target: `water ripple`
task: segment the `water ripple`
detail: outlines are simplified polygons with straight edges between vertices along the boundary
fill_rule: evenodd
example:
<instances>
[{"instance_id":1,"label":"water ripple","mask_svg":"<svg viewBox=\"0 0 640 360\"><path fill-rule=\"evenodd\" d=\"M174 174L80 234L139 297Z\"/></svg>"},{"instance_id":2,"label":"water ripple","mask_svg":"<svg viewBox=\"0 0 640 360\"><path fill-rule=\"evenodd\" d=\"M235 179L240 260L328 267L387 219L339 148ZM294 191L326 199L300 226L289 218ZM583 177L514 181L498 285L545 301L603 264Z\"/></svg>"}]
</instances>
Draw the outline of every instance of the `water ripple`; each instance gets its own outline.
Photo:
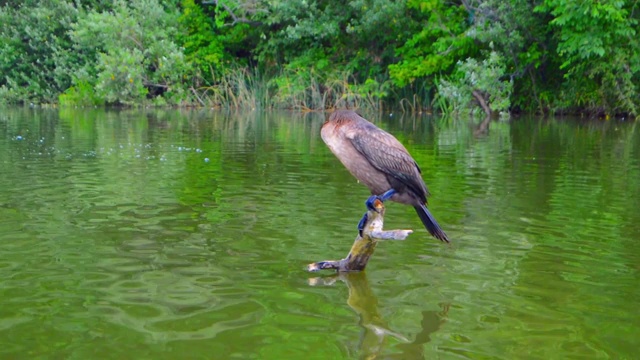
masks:
<instances>
[{"instance_id":1,"label":"water ripple","mask_svg":"<svg viewBox=\"0 0 640 360\"><path fill-rule=\"evenodd\" d=\"M640 169L631 126L612 133L564 122L494 122L485 138L474 137L472 128L458 121L412 121L405 135L401 122L390 124L415 156L433 193L429 206L453 241L449 246L430 238L410 207L389 203L386 219L388 228L412 228L416 231L405 241L380 243L364 277L353 281L303 272L307 262L344 257L353 243L368 191L349 174L322 143L317 133L324 116L311 119L256 112L245 116L203 113L176 114L82 112L72 117L56 110L41 121L15 122L0 114L0 168L0 358L171 358L193 356L241 358L367 357L394 358L633 357L640 327L634 316L640 258L636 244Z\"/></svg>"}]
</instances>

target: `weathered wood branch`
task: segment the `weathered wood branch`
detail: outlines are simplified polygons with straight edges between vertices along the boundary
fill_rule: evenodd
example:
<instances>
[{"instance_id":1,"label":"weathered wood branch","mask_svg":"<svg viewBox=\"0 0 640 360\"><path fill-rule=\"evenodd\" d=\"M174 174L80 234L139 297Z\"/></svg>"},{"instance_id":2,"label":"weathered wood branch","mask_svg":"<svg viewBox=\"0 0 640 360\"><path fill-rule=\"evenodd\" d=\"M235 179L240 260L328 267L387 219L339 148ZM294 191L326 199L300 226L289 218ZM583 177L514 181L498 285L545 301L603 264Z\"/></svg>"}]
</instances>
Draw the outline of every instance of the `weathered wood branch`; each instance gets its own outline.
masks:
<instances>
[{"instance_id":1,"label":"weathered wood branch","mask_svg":"<svg viewBox=\"0 0 640 360\"><path fill-rule=\"evenodd\" d=\"M308 271L317 271L325 269L331 269L339 272L360 271L364 270L369 260L373 253L378 242L384 240L404 240L408 235L412 233L412 230L383 230L385 207L381 200L375 200L373 204L373 209L368 210L366 219L362 233L357 236L347 257L340 260L327 260L313 263L308 265Z\"/></svg>"},{"instance_id":2,"label":"weathered wood branch","mask_svg":"<svg viewBox=\"0 0 640 360\"><path fill-rule=\"evenodd\" d=\"M201 105L202 106L206 106L205 102L204 102L198 94L196 90L192 87L190 87L190 89L198 101Z\"/></svg>"}]
</instances>

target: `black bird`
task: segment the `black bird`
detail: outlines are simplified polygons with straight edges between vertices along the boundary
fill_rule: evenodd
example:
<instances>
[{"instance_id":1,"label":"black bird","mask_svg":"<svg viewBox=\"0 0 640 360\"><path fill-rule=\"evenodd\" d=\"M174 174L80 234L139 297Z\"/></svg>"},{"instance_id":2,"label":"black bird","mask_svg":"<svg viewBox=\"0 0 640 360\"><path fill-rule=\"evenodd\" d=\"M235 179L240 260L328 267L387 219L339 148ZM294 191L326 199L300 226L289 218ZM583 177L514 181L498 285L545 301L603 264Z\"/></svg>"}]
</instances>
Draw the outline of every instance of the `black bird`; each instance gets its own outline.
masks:
<instances>
[{"instance_id":1,"label":"black bird","mask_svg":"<svg viewBox=\"0 0 640 360\"><path fill-rule=\"evenodd\" d=\"M321 136L323 140L334 154L343 164L351 174L370 189L372 194L383 200L389 200L413 206L424 225L431 235L444 242L449 242L448 238L426 206L429 193L421 175L421 170L404 146L392 135L374 125L351 110L339 110L332 113L321 129Z\"/></svg>"}]
</instances>

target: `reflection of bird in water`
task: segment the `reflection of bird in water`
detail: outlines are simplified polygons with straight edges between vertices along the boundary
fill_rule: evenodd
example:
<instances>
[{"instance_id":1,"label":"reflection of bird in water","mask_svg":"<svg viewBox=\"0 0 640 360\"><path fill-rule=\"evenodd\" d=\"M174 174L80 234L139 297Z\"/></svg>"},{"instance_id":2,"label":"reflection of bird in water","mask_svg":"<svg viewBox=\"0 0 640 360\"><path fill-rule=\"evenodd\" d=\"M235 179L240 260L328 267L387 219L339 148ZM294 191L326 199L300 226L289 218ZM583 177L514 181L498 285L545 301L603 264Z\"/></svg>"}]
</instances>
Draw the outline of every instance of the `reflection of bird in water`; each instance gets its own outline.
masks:
<instances>
[{"instance_id":1,"label":"reflection of bird in water","mask_svg":"<svg viewBox=\"0 0 640 360\"><path fill-rule=\"evenodd\" d=\"M330 149L349 171L355 177L369 188L373 195L378 195L382 201L389 200L413 206L424 225L431 235L445 242L449 242L448 237L426 207L427 202L428 190L421 176L421 171L417 164L402 144L392 135L380 129L351 110L340 110L332 113L328 120L322 127L321 136Z\"/></svg>"},{"instance_id":2,"label":"reflection of bird in water","mask_svg":"<svg viewBox=\"0 0 640 360\"><path fill-rule=\"evenodd\" d=\"M389 357L391 359L424 359L424 344L431 342L431 334L437 332L446 321L450 305L448 304L440 304L442 311L422 311L421 332L416 335L414 341L410 343L399 344L397 348L402 351Z\"/></svg>"},{"instance_id":3,"label":"reflection of bird in water","mask_svg":"<svg viewBox=\"0 0 640 360\"><path fill-rule=\"evenodd\" d=\"M341 280L348 286L349 292L347 303L360 317L359 324L363 329L358 346L358 350L362 359L375 359L382 356L389 337L394 338L400 342L395 349L401 351L384 357L386 358L395 359L424 359L424 345L432 340L430 336L441 328L446 321L449 308L449 304L440 304L442 311L422 311L421 332L416 335L414 341L410 341L407 337L390 329L379 311L377 298L371 288L365 272L353 272L351 273L341 273L335 276L309 279L310 285L333 285L336 281Z\"/></svg>"},{"instance_id":4,"label":"reflection of bird in water","mask_svg":"<svg viewBox=\"0 0 640 360\"><path fill-rule=\"evenodd\" d=\"M448 313L450 305L448 304L441 304L442 308L442 311L422 311L422 330L416 337L414 343L426 343L431 341L430 335L435 332L439 330L441 325L446 321L446 316Z\"/></svg>"}]
</instances>

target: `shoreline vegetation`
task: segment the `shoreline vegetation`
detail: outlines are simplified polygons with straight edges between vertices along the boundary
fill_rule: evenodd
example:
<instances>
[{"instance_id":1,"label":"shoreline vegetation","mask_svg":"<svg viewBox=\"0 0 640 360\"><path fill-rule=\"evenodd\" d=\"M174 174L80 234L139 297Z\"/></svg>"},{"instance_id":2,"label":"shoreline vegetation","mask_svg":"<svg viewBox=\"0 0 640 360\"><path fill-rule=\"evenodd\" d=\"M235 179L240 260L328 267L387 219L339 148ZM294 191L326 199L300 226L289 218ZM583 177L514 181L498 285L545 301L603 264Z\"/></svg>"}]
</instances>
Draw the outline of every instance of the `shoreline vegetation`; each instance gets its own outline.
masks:
<instances>
[{"instance_id":1,"label":"shoreline vegetation","mask_svg":"<svg viewBox=\"0 0 640 360\"><path fill-rule=\"evenodd\" d=\"M55 106L196 107L231 109L287 109L310 111L349 107L377 111L393 109L409 113L476 114L580 114L593 117L637 117L640 104L640 37L637 33L640 9L634 1L575 2L562 0L512 1L377 0L268 2L255 0L39 0L7 0L0 8L0 104L47 104Z\"/></svg>"}]
</instances>

